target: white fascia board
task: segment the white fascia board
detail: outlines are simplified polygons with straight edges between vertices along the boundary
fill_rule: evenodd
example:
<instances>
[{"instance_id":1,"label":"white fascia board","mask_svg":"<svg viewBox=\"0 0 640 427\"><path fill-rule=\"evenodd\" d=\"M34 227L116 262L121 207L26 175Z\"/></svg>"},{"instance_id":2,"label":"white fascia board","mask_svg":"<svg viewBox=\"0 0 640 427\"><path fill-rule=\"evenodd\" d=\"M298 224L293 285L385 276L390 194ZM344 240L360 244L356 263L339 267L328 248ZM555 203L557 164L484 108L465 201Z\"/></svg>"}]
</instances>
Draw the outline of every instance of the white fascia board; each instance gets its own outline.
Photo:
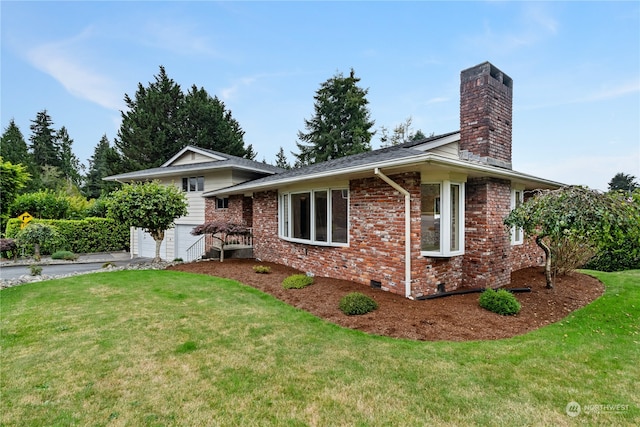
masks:
<instances>
[{"instance_id":1,"label":"white fascia board","mask_svg":"<svg viewBox=\"0 0 640 427\"><path fill-rule=\"evenodd\" d=\"M482 172L488 176L508 179L512 180L523 181L540 184L551 187L562 187L568 185L566 184L537 177L512 170L494 167L462 160L457 160L443 157L437 155L433 155L429 162L436 164L448 166L453 166L470 170Z\"/></svg>"},{"instance_id":2,"label":"white fascia board","mask_svg":"<svg viewBox=\"0 0 640 427\"><path fill-rule=\"evenodd\" d=\"M166 170L151 172L140 171L105 177L102 180L109 181L132 181L146 179L172 177L183 177L189 174L198 173L205 173L211 171L223 170L228 169L239 170L267 174L273 174L273 172L266 171L261 169L238 165L233 165L226 163L213 165L203 166L200 164L193 164L192 167L184 168L177 170L170 167L165 167Z\"/></svg>"},{"instance_id":3,"label":"white fascia board","mask_svg":"<svg viewBox=\"0 0 640 427\"><path fill-rule=\"evenodd\" d=\"M372 175L375 168L382 169L393 167L401 167L413 164L430 163L446 166L451 166L484 173L488 176L524 181L552 187L561 187L566 185L561 183L544 179L510 170L459 160L448 158L432 153L423 153L425 154L405 158L338 169L301 176L297 176L255 184L249 182L226 188L203 193L203 197L221 196L274 189L290 184L298 182L349 174L371 171Z\"/></svg>"},{"instance_id":4,"label":"white fascia board","mask_svg":"<svg viewBox=\"0 0 640 427\"><path fill-rule=\"evenodd\" d=\"M414 149L422 151L427 151L451 143L455 142L460 141L460 132L453 134L433 141L427 142L423 144L412 147Z\"/></svg>"}]
</instances>

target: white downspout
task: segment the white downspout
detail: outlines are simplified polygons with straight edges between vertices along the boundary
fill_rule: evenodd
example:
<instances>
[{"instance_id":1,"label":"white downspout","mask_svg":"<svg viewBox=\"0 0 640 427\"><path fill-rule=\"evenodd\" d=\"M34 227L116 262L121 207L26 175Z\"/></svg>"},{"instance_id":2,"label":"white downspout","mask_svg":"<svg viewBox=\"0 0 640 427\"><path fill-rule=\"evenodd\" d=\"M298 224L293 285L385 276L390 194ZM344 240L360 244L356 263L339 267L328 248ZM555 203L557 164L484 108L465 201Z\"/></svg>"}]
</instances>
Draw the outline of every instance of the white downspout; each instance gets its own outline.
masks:
<instances>
[{"instance_id":1,"label":"white downspout","mask_svg":"<svg viewBox=\"0 0 640 427\"><path fill-rule=\"evenodd\" d=\"M411 226L410 205L410 193L405 189L385 175L379 168L374 168L374 174L378 176L396 190L404 195L405 201L405 298L411 298L411 231L410 224Z\"/></svg>"}]
</instances>

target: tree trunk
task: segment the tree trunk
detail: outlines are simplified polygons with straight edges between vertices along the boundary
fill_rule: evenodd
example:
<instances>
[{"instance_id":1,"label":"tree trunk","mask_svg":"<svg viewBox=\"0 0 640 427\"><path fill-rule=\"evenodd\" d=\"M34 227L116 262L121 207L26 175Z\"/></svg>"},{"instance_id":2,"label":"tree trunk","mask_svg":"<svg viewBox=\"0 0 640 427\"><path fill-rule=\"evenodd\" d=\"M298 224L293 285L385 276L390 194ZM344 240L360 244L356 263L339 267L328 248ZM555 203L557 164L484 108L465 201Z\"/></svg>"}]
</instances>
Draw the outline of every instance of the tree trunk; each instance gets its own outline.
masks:
<instances>
[{"instance_id":1,"label":"tree trunk","mask_svg":"<svg viewBox=\"0 0 640 427\"><path fill-rule=\"evenodd\" d=\"M40 245L39 243L35 243L34 246L34 258L36 261L40 261L41 259L40 249Z\"/></svg>"},{"instance_id":2,"label":"tree trunk","mask_svg":"<svg viewBox=\"0 0 640 427\"><path fill-rule=\"evenodd\" d=\"M156 243L155 257L152 262L157 263L161 262L162 260L160 256L160 251L162 242L164 239L164 230L160 231L154 232L151 232L151 236L152 236Z\"/></svg>"},{"instance_id":3,"label":"tree trunk","mask_svg":"<svg viewBox=\"0 0 640 427\"><path fill-rule=\"evenodd\" d=\"M552 278L551 269L551 251L549 247L542 241L542 237L537 236L535 240L537 245L544 251L545 255L545 270L546 288L551 289L554 287Z\"/></svg>"}]
</instances>

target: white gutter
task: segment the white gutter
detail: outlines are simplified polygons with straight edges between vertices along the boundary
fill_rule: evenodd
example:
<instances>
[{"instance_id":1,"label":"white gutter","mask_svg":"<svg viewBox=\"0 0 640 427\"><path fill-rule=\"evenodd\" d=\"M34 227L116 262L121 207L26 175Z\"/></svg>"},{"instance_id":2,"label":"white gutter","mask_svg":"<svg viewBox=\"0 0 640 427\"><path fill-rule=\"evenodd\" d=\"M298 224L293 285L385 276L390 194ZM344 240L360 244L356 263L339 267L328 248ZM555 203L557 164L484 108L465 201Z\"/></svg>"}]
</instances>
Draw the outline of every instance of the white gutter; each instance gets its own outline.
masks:
<instances>
[{"instance_id":1,"label":"white gutter","mask_svg":"<svg viewBox=\"0 0 640 427\"><path fill-rule=\"evenodd\" d=\"M404 195L405 201L405 298L411 298L411 251L410 206L410 193L388 177L378 168L374 168L374 174L378 176L396 190Z\"/></svg>"}]
</instances>

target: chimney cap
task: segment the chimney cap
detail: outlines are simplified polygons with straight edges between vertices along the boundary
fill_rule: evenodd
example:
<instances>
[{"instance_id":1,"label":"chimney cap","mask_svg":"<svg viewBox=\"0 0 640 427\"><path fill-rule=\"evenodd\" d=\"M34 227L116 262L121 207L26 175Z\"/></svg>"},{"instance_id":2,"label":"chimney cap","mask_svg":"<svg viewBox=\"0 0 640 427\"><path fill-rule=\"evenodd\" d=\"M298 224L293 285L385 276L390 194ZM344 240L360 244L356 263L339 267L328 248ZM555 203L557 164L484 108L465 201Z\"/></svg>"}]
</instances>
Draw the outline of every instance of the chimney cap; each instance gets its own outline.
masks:
<instances>
[{"instance_id":1,"label":"chimney cap","mask_svg":"<svg viewBox=\"0 0 640 427\"><path fill-rule=\"evenodd\" d=\"M510 77L488 61L487 61L461 71L461 81L463 82L472 81L483 76L489 76L510 88L513 88L513 81Z\"/></svg>"}]
</instances>

